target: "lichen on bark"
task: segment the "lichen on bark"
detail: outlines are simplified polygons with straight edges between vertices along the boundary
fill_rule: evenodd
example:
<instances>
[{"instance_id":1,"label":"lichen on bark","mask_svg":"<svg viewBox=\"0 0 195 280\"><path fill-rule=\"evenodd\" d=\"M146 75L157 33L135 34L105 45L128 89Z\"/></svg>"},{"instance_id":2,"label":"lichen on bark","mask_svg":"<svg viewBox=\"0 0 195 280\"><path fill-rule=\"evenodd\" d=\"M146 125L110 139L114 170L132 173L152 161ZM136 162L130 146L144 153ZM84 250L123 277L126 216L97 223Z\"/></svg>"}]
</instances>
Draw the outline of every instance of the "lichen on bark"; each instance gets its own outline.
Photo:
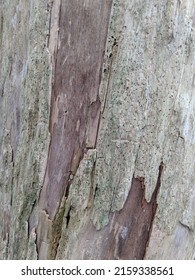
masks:
<instances>
[{"instance_id":1,"label":"lichen on bark","mask_svg":"<svg viewBox=\"0 0 195 280\"><path fill-rule=\"evenodd\" d=\"M0 8L1 20L1 46L0 57L1 69L0 78L1 98L0 103L2 116L0 126L1 150L7 158L5 163L5 157L0 156L1 184L0 194L1 208L1 220L5 233L5 237L1 242L1 259L25 259L28 251L28 219L34 205L38 199L43 179L44 162L47 154L49 139L48 128L47 130L49 115L49 83L50 73L49 58L46 46L46 42L48 26L48 20L47 1L36 1L30 2L13 0L10 4L9 1L3 1Z\"/></svg>"},{"instance_id":2,"label":"lichen on bark","mask_svg":"<svg viewBox=\"0 0 195 280\"><path fill-rule=\"evenodd\" d=\"M127 258L164 259L194 259L195 243L194 229L195 225L194 156L195 147L194 120L195 111L194 86L195 41L194 30L195 5L193 1L123 0L64 0L44 1L6 0L0 2L0 109L1 113L0 124L0 212L1 227L0 232L0 259L123 259Z\"/></svg>"}]
</instances>

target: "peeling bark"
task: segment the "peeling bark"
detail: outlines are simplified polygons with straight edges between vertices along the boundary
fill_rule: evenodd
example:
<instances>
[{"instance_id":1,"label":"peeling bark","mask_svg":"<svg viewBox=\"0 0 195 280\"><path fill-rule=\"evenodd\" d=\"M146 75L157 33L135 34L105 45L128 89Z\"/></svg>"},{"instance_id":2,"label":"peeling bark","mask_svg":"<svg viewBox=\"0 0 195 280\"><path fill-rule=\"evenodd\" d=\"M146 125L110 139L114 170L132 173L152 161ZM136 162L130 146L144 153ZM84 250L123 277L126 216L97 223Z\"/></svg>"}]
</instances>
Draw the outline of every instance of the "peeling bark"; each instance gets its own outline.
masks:
<instances>
[{"instance_id":1,"label":"peeling bark","mask_svg":"<svg viewBox=\"0 0 195 280\"><path fill-rule=\"evenodd\" d=\"M47 230L52 232L52 239L50 243L57 245L52 245L51 251L55 251L53 248L58 246L58 239L60 239L60 228L62 221L59 217L59 208L61 201L75 174L86 149L94 148L95 147L100 111L100 101L98 95L102 65L111 5L111 1L61 1L59 8L59 25L57 49L54 52L53 78L51 102L50 129L51 139L45 177L43 188L40 193L39 208L45 210L48 214L53 223L52 228L46 227L44 222L40 218L38 227L42 228L45 238L37 232L38 251L41 259L42 253L47 251L47 246L42 248L42 243L48 244ZM52 259L56 256L52 253ZM50 257L48 252L48 259Z\"/></svg>"},{"instance_id":2,"label":"peeling bark","mask_svg":"<svg viewBox=\"0 0 195 280\"><path fill-rule=\"evenodd\" d=\"M151 199L149 203L145 200L145 191L144 178L132 178L132 185L127 199L123 208L117 213L112 214L109 220L111 221L108 226L109 230L105 234L105 239L107 236L109 241L102 245L103 251L100 258L107 259L143 259L145 255L146 250L149 240L153 222L155 216L157 205L157 197L160 187L161 181L160 183L163 165L161 164L159 168L159 173L157 183Z\"/></svg>"},{"instance_id":3,"label":"peeling bark","mask_svg":"<svg viewBox=\"0 0 195 280\"><path fill-rule=\"evenodd\" d=\"M144 178L132 178L131 188L123 208L119 211L109 214L109 222L107 226L101 230L97 231L93 224L91 222L89 218L85 224L84 224L77 237L79 241L75 246L71 243L71 252L68 251L67 256L73 259L81 258L86 259L143 259L145 255L146 249L148 244L157 207L157 197L160 189L161 181L161 177L163 169L163 163L161 163L159 167L159 172L155 189L150 202L147 202L145 198L145 189ZM71 215L71 207L68 213L68 220L74 219L74 214ZM66 227L66 232L68 230L69 223ZM85 216L91 216L89 214ZM70 243L68 235L67 237Z\"/></svg>"},{"instance_id":4,"label":"peeling bark","mask_svg":"<svg viewBox=\"0 0 195 280\"><path fill-rule=\"evenodd\" d=\"M195 128L194 118L195 114L194 82L195 56L195 6L194 1L122 0L36 0L32 1L18 0L8 1L0 1L0 77L0 181L0 259L193 259L195 250L195 178L194 174Z\"/></svg>"}]
</instances>

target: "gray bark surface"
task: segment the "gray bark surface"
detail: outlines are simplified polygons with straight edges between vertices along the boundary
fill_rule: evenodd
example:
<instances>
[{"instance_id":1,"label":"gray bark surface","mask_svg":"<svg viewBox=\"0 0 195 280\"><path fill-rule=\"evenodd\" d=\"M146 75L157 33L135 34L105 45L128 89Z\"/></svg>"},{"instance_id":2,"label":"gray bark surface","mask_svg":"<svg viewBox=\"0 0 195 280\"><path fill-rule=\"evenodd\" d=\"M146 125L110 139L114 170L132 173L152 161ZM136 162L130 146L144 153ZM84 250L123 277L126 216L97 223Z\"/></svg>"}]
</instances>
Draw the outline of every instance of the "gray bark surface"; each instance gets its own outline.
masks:
<instances>
[{"instance_id":1,"label":"gray bark surface","mask_svg":"<svg viewBox=\"0 0 195 280\"><path fill-rule=\"evenodd\" d=\"M195 100L195 71L195 0L170 0L164 1L152 0L67 0L41 1L7 0L0 2L0 206L0 259L193 259L195 255Z\"/></svg>"}]
</instances>

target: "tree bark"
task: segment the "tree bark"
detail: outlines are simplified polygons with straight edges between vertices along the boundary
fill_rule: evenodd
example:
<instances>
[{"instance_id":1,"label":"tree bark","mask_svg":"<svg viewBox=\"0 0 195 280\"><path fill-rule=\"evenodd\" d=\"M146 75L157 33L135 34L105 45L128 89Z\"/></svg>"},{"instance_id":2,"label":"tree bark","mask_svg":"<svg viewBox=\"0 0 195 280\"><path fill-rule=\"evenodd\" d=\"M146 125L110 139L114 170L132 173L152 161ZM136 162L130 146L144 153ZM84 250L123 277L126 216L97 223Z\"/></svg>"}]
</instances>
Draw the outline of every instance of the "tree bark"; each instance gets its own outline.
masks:
<instances>
[{"instance_id":1,"label":"tree bark","mask_svg":"<svg viewBox=\"0 0 195 280\"><path fill-rule=\"evenodd\" d=\"M0 1L0 150L0 259L195 259L195 101L194 95L195 85L195 36L194 32L195 20L195 0L168 0L164 1L152 0L36 0L32 1L16 0Z\"/></svg>"}]
</instances>

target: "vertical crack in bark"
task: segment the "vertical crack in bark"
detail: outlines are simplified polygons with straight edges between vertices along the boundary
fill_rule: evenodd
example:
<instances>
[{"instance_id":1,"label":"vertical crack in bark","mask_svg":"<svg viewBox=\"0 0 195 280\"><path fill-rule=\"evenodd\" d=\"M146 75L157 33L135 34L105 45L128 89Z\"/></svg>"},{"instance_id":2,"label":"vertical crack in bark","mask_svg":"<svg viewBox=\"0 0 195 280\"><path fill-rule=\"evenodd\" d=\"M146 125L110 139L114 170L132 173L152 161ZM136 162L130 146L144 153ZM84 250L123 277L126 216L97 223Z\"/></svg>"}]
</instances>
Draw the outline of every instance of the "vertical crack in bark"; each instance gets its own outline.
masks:
<instances>
[{"instance_id":1,"label":"vertical crack in bark","mask_svg":"<svg viewBox=\"0 0 195 280\"><path fill-rule=\"evenodd\" d=\"M61 200L61 204L53 220L52 227L52 237L50 249L50 259L55 259L57 254L58 247L60 242L63 224L65 211L66 211L66 202L68 198L69 194L70 187L73 179L73 177L72 173L70 173L68 183L66 188L65 193ZM69 225L69 221L70 222L72 206L70 205L67 213L65 217L66 219L66 229Z\"/></svg>"},{"instance_id":2,"label":"vertical crack in bark","mask_svg":"<svg viewBox=\"0 0 195 280\"><path fill-rule=\"evenodd\" d=\"M150 206L151 204L152 209L150 225L149 231L148 238L145 248L144 254L143 255L143 259L145 256L146 252L150 238L152 230L154 218L155 218L156 211L158 206L157 199L158 195L161 185L161 178L163 170L164 165L162 161L159 167L159 172L157 181L155 189L152 195L151 199L149 203Z\"/></svg>"},{"instance_id":3,"label":"vertical crack in bark","mask_svg":"<svg viewBox=\"0 0 195 280\"><path fill-rule=\"evenodd\" d=\"M72 207L70 206L69 210L66 217L66 227L68 227L70 220L71 215L70 215Z\"/></svg>"},{"instance_id":4,"label":"vertical crack in bark","mask_svg":"<svg viewBox=\"0 0 195 280\"><path fill-rule=\"evenodd\" d=\"M59 244L61 236L63 223L66 206L66 198L64 199L62 199L60 208L59 209L53 221L52 226L52 232L50 250L50 259L55 259L57 254L57 251ZM66 218L66 226L67 228L70 220L70 218L71 206L70 205Z\"/></svg>"},{"instance_id":5,"label":"vertical crack in bark","mask_svg":"<svg viewBox=\"0 0 195 280\"><path fill-rule=\"evenodd\" d=\"M37 240L37 230L35 227L35 248L37 259L38 261L39 257L38 245Z\"/></svg>"},{"instance_id":6,"label":"vertical crack in bark","mask_svg":"<svg viewBox=\"0 0 195 280\"><path fill-rule=\"evenodd\" d=\"M110 63L108 70L109 71L107 80L105 96L104 99L101 110L101 115L103 115L105 110L108 97L108 95L110 84L111 77L112 71L113 62L114 58L116 55L118 47L118 43L117 42L115 38L112 46L111 52L109 56L110 61L109 65Z\"/></svg>"},{"instance_id":7,"label":"vertical crack in bark","mask_svg":"<svg viewBox=\"0 0 195 280\"><path fill-rule=\"evenodd\" d=\"M89 197L88 201L87 208L92 208L90 207L94 204L93 203L95 197L96 189L96 185L94 188L94 179L95 175L96 165L97 160L95 160L95 163L94 161L91 173L91 184Z\"/></svg>"},{"instance_id":8,"label":"vertical crack in bark","mask_svg":"<svg viewBox=\"0 0 195 280\"><path fill-rule=\"evenodd\" d=\"M31 220L34 218L33 212L36 206L37 200L37 199L36 197L32 204L30 213L28 221L28 239L29 237L31 232L34 225L34 221Z\"/></svg>"}]
</instances>

